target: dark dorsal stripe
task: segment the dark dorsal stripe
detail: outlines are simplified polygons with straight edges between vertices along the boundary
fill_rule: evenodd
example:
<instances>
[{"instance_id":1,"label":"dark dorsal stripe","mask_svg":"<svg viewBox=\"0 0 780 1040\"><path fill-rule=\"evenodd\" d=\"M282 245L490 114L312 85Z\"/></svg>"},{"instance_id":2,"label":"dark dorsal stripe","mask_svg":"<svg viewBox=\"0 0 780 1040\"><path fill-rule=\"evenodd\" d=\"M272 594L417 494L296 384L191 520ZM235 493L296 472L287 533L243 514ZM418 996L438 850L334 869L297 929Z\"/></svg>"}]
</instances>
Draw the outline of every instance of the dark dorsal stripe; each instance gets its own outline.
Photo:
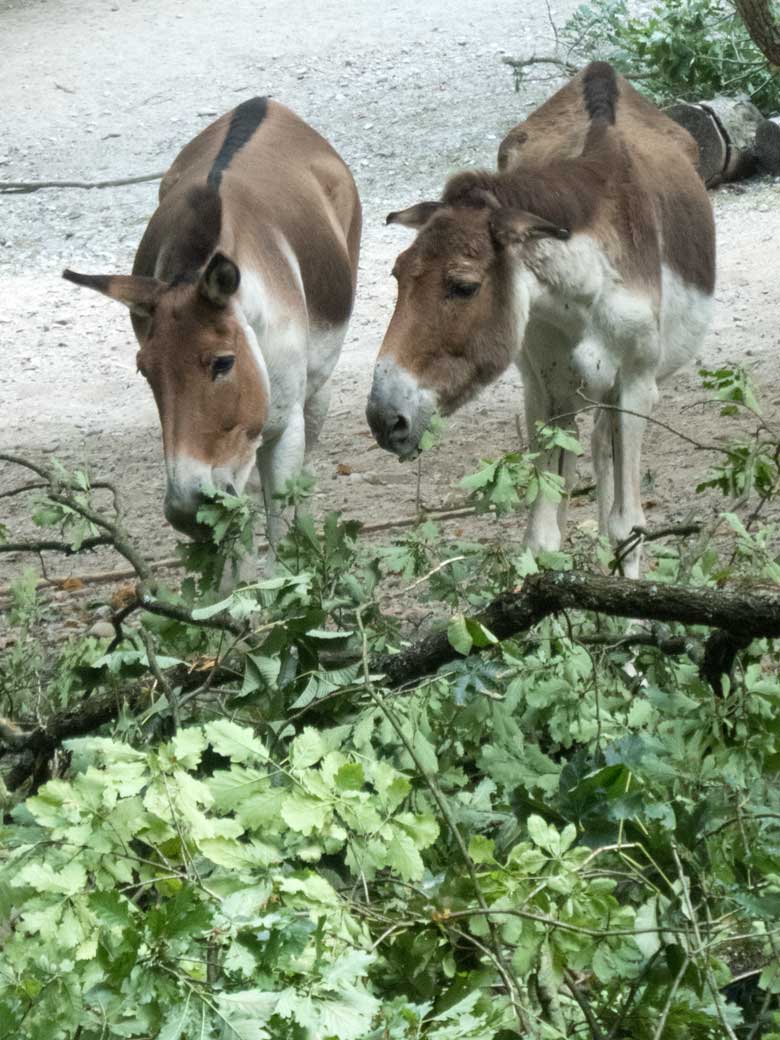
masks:
<instances>
[{"instance_id":1,"label":"dark dorsal stripe","mask_svg":"<svg viewBox=\"0 0 780 1040\"><path fill-rule=\"evenodd\" d=\"M197 279L201 271L217 247L220 238L222 219L222 200L215 189L208 185L194 186L187 192L184 206L178 215L176 233L171 243L165 262L165 277L173 284L191 282Z\"/></svg>"},{"instance_id":2,"label":"dark dorsal stripe","mask_svg":"<svg viewBox=\"0 0 780 1040\"><path fill-rule=\"evenodd\" d=\"M266 116L268 107L268 99L264 97L255 97L240 104L233 113L225 138L208 175L208 185L218 192L224 171L228 168L234 156L251 138Z\"/></svg>"},{"instance_id":3,"label":"dark dorsal stripe","mask_svg":"<svg viewBox=\"0 0 780 1040\"><path fill-rule=\"evenodd\" d=\"M606 62L592 62L587 66L583 79L583 97L586 110L591 121L596 121L615 124L615 111L618 94L618 85L614 69Z\"/></svg>"}]
</instances>

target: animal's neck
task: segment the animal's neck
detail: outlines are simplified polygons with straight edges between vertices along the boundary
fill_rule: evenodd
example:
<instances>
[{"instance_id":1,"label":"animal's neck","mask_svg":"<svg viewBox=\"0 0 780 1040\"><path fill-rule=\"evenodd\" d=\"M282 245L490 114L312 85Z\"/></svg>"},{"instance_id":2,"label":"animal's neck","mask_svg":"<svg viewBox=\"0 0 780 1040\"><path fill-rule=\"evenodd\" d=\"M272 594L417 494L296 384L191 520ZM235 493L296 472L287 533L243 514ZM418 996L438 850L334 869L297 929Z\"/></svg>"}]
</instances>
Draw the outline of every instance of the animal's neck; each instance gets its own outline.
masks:
<instances>
[{"instance_id":1,"label":"animal's neck","mask_svg":"<svg viewBox=\"0 0 780 1040\"><path fill-rule=\"evenodd\" d=\"M588 235L576 235L566 243L552 242L540 242L518 264L513 281L514 305L518 327L524 330L529 322L541 322L555 327L573 339L581 337L605 289L619 279L599 243Z\"/></svg>"}]
</instances>

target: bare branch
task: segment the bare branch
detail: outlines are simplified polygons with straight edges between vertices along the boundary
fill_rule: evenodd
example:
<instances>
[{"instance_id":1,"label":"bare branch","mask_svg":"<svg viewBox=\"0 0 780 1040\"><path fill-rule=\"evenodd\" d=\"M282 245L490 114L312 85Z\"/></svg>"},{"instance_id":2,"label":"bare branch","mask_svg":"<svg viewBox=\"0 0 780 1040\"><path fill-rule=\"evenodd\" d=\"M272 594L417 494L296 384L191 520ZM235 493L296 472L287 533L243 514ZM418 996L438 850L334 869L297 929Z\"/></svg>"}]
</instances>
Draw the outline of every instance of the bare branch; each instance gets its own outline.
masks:
<instances>
[{"instance_id":1,"label":"bare branch","mask_svg":"<svg viewBox=\"0 0 780 1040\"><path fill-rule=\"evenodd\" d=\"M158 684L165 694L170 708L175 730L180 728L179 700L176 692L161 670L156 654L151 634L142 630L141 637L147 652L149 666Z\"/></svg>"},{"instance_id":2,"label":"bare branch","mask_svg":"<svg viewBox=\"0 0 780 1040\"><path fill-rule=\"evenodd\" d=\"M614 552L614 557L610 565L610 571L614 573L619 571L624 560L641 544L658 540L668 536L674 536L683 537L700 533L703 527L699 522L685 525L675 525L664 527L651 531L640 525L634 526L628 536L616 544Z\"/></svg>"},{"instance_id":3,"label":"bare branch","mask_svg":"<svg viewBox=\"0 0 780 1040\"><path fill-rule=\"evenodd\" d=\"M140 586L139 605L148 612L199 627L228 631L239 636L250 631L249 626L233 619L226 611L204 619L195 619L189 610L184 607L157 599Z\"/></svg>"},{"instance_id":4,"label":"bare branch","mask_svg":"<svg viewBox=\"0 0 780 1040\"><path fill-rule=\"evenodd\" d=\"M23 194L36 192L43 189L55 188L100 189L129 185L160 180L164 176L165 171L132 177L97 181L55 180L43 181L20 182L6 181L0 182L0 194Z\"/></svg>"},{"instance_id":5,"label":"bare branch","mask_svg":"<svg viewBox=\"0 0 780 1040\"><path fill-rule=\"evenodd\" d=\"M566 985L573 998L579 1006L588 1024L593 1040L604 1040L604 1037L591 1007L587 999L581 990L573 974L567 970L564 974Z\"/></svg>"},{"instance_id":6,"label":"bare branch","mask_svg":"<svg viewBox=\"0 0 780 1040\"><path fill-rule=\"evenodd\" d=\"M12 497L34 490L45 489L49 485L43 482L31 482L1 493L0 494L0 499L4 499Z\"/></svg>"},{"instance_id":7,"label":"bare branch","mask_svg":"<svg viewBox=\"0 0 780 1040\"><path fill-rule=\"evenodd\" d=\"M67 556L75 555L83 551L88 551L100 546L110 546L115 543L112 537L106 535L84 539L75 549L70 543L54 540L46 540L12 543L0 543L0 553L39 553L45 551L55 551ZM52 584L51 579L48 579L47 584Z\"/></svg>"},{"instance_id":8,"label":"bare branch","mask_svg":"<svg viewBox=\"0 0 780 1040\"><path fill-rule=\"evenodd\" d=\"M571 62L564 60L552 55L541 56L533 56L526 58L518 59L506 56L501 59L503 64L505 64L517 71L528 67L540 65L551 65L560 68L568 75L574 76L577 73L579 66Z\"/></svg>"}]
</instances>

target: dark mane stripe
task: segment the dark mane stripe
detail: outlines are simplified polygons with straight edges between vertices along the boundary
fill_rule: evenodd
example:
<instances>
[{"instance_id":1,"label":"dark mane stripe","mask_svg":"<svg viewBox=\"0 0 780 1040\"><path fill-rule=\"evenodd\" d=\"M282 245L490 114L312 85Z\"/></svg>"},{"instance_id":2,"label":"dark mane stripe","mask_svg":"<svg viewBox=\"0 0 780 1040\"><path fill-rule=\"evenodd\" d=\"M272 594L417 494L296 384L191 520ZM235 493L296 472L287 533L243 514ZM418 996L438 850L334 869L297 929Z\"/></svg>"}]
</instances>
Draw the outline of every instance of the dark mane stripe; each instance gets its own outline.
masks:
<instances>
[{"instance_id":1,"label":"dark mane stripe","mask_svg":"<svg viewBox=\"0 0 780 1040\"><path fill-rule=\"evenodd\" d=\"M267 115L268 101L267 97L255 97L240 104L234 111L226 136L209 172L207 182L209 186L218 192L224 171L228 168L233 158L240 149L246 145Z\"/></svg>"},{"instance_id":2,"label":"dark mane stripe","mask_svg":"<svg viewBox=\"0 0 780 1040\"><path fill-rule=\"evenodd\" d=\"M618 86L615 72L610 64L603 62L592 62L586 68L583 79L583 100L589 117L592 122L602 122L611 125L615 124L615 112L618 95Z\"/></svg>"}]
</instances>

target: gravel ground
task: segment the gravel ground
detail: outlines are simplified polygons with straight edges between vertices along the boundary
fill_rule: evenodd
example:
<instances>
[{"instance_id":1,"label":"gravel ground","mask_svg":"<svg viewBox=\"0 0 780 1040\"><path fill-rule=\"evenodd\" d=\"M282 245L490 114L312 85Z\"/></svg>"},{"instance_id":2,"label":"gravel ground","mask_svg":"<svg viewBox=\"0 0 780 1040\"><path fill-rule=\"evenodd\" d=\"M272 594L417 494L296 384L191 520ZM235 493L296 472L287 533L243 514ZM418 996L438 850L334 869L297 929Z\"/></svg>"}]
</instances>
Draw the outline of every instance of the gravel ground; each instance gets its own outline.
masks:
<instances>
[{"instance_id":1,"label":"gravel ground","mask_svg":"<svg viewBox=\"0 0 780 1040\"><path fill-rule=\"evenodd\" d=\"M351 166L363 200L365 227L357 307L336 377L331 412L311 467L319 477L318 511L336 508L369 522L414 512L416 472L375 449L363 415L373 361L394 303L391 265L410 233L383 225L386 212L438 194L448 173L468 165L492 165L503 134L551 91L553 85L536 83L516 95L501 56L550 51L549 7L539 0L513 5L486 0L475 4L315 0L217 5L187 0L0 0L4 59L0 71L0 180L106 179L164 170L185 142L217 115L253 94L271 94L297 111L331 141ZM128 522L150 557L170 556L175 540L161 513L163 478L157 416L150 392L135 370L135 343L123 308L60 281L63 266L89 271L128 271L143 230L156 204L156 183L98 191L56 190L0 198L0 340L9 359L0 382L0 445L35 458L58 457L119 483L129 504ZM720 248L717 318L700 359L707 365L740 361L752 368L770 418L780 416L780 379L776 359L780 336L776 298L780 251L780 203L777 183L763 180L714 193ZM512 372L450 422L447 442L424 462L421 493L427 506L448 506L462 497L452 485L482 458L516 448L519 378ZM708 459L655 426L646 441L649 523L665 523L686 513ZM704 440L724 432L723 421L706 406L693 367L664 389L657 416ZM0 502L0 517L16 534L29 533L21 497ZM102 570L116 561L98 552L75 568ZM468 522L468 533L496 537L493 521ZM4 580L19 572L25 561L5 557L0 563ZM557 0L550 13L560 25L576 4ZM0 467L0 492L18 483L19 473ZM501 537L522 535L522 524L504 522ZM69 562L51 559L49 571L69 574ZM591 523L594 510L586 503L573 517Z\"/></svg>"}]
</instances>

